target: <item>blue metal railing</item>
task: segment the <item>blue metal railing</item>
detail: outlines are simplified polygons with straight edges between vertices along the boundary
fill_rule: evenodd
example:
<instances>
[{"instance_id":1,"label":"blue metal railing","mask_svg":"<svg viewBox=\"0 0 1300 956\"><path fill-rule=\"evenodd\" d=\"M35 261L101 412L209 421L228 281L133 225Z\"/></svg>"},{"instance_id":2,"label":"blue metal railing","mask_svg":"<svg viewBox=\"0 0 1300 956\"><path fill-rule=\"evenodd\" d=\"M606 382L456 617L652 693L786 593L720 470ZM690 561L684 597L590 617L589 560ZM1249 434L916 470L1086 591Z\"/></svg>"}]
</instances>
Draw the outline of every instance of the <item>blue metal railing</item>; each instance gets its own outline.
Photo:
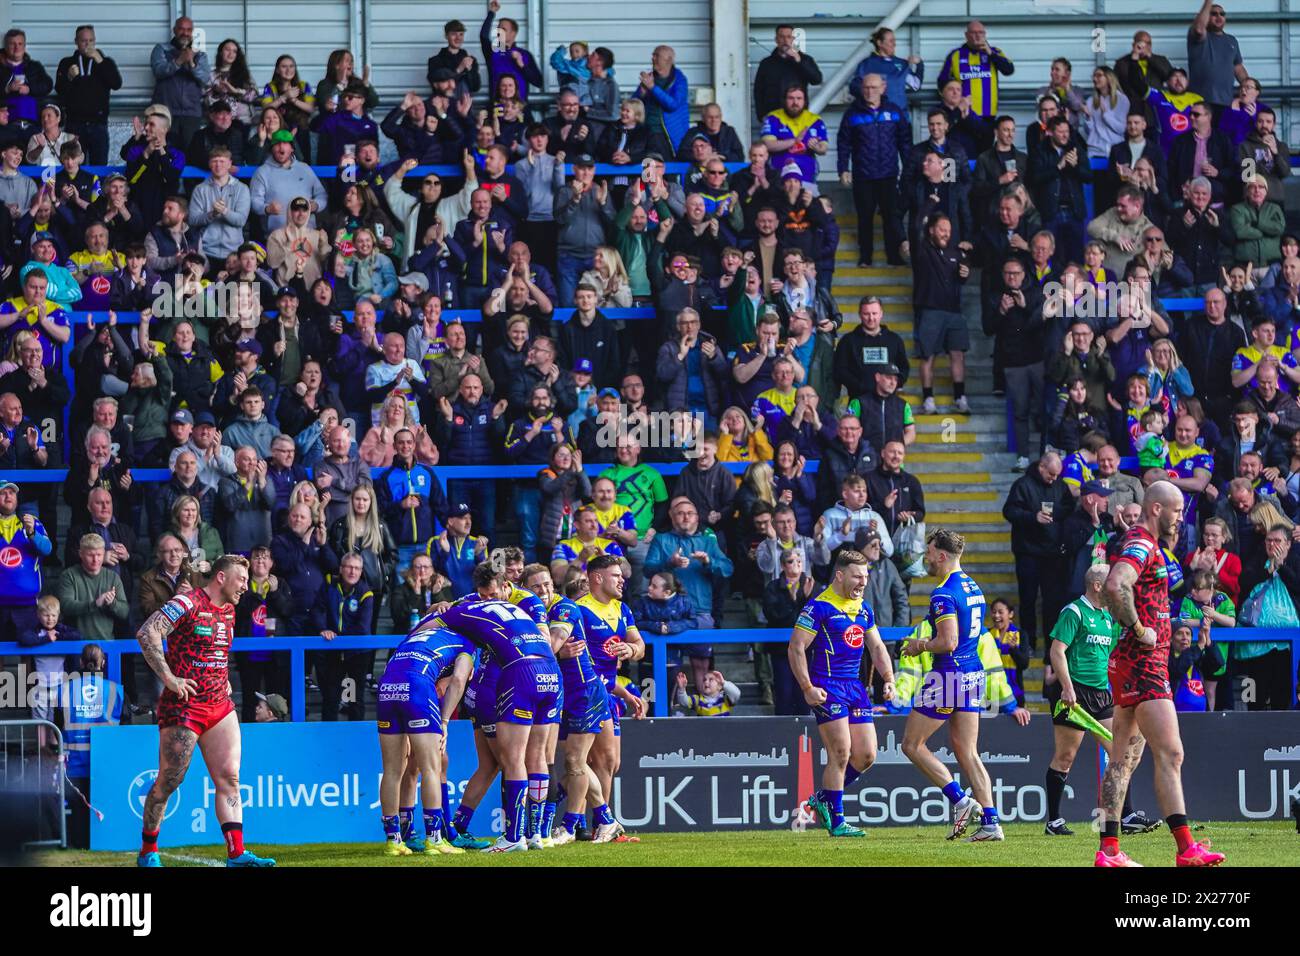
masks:
<instances>
[{"instance_id":1,"label":"blue metal railing","mask_svg":"<svg viewBox=\"0 0 1300 956\"><path fill-rule=\"evenodd\" d=\"M339 636L330 642L319 636L260 638L237 638L232 645L232 652L265 651L288 652L290 656L291 717L295 721L306 720L305 682L306 678L306 653L317 651L391 649L401 642L404 635ZM730 628L711 630L692 630L673 635L642 634L648 648L653 648L653 674L654 684L653 717L669 716L668 652L671 647L706 644L717 645L788 643L791 630L779 628ZM122 655L139 653L139 647L132 639L120 640L65 642L28 648L14 643L0 643L0 657L49 655L53 652L75 656L88 644L95 643L103 649L107 659L107 677L120 682ZM1293 707L1296 675L1300 665L1300 632L1292 629L1244 628L1214 628L1213 638L1215 642L1269 641L1290 643ZM910 632L910 628L888 627L879 629L885 641L902 641Z\"/></svg>"}]
</instances>

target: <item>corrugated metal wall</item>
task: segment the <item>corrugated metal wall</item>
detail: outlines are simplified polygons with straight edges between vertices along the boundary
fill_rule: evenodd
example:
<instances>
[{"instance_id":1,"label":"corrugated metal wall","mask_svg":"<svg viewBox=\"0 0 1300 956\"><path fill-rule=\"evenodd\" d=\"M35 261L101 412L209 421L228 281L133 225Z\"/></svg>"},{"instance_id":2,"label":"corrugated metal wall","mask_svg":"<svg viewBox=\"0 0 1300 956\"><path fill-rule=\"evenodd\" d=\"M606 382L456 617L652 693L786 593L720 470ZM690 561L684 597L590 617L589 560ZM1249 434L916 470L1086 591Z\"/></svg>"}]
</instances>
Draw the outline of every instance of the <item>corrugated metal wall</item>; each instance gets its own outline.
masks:
<instances>
[{"instance_id":1,"label":"corrugated metal wall","mask_svg":"<svg viewBox=\"0 0 1300 956\"><path fill-rule=\"evenodd\" d=\"M1052 2L1045 0L924 0L920 10L925 17L1022 16L1020 24L988 24L990 42L1002 48L1013 60L1017 73L1002 81L1002 89L1035 89L1047 83L1051 61L1061 55L1073 61L1075 84L1090 90L1092 68L1100 55L1093 52L1093 28L1107 16L1094 14L1094 0ZM749 50L751 78L760 60L773 49L773 25L753 22L783 18L806 31L808 50L828 77L896 4L893 0L819 0L816 14L791 18L791 6L784 0L750 0ZM1270 85L1297 83L1297 77L1284 75L1283 48L1300 51L1300 24L1232 21L1237 13L1277 13L1278 0L1228 3L1228 31L1238 38L1246 67L1263 85L1266 102ZM1110 66L1130 49L1132 33L1141 27L1152 33L1154 50L1178 65L1186 65L1186 34L1197 4L1175 0L1136 2L1107 0L1102 7L1123 15L1152 14L1177 16L1175 23L1113 23L1099 39L1105 41L1100 60ZM914 36L927 70L923 92L932 97L935 79L944 55L962 42L963 25L903 24L897 31L899 57L910 55ZM1297 139L1297 110L1287 109L1279 116L1291 142ZM1022 127L1033 119L1033 106L1008 108ZM1078 23L1044 23L1041 14L1078 14ZM824 111L833 138L843 108L837 105ZM923 128L924 114L913 108L914 128ZM855 23L844 22L844 17L867 18Z\"/></svg>"}]
</instances>

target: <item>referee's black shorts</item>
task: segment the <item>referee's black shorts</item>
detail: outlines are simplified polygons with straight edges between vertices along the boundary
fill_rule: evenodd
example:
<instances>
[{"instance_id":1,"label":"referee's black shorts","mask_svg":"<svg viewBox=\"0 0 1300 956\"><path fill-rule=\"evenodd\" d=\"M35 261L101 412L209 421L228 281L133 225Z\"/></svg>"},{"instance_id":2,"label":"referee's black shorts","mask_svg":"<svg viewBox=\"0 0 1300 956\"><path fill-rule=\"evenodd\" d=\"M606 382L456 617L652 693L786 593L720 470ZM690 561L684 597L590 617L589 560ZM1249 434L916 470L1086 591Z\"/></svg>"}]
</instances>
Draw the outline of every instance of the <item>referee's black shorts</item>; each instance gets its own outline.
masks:
<instances>
[{"instance_id":1,"label":"referee's black shorts","mask_svg":"<svg viewBox=\"0 0 1300 956\"><path fill-rule=\"evenodd\" d=\"M1087 713L1099 722L1112 717L1114 708L1112 694L1108 688L1096 688L1074 682L1074 688L1079 706ZM1059 681L1054 681L1043 689L1044 696L1053 712L1061 695L1061 686ZM1066 712L1054 716L1052 720L1054 725L1068 727L1074 729L1083 729L1066 717Z\"/></svg>"}]
</instances>

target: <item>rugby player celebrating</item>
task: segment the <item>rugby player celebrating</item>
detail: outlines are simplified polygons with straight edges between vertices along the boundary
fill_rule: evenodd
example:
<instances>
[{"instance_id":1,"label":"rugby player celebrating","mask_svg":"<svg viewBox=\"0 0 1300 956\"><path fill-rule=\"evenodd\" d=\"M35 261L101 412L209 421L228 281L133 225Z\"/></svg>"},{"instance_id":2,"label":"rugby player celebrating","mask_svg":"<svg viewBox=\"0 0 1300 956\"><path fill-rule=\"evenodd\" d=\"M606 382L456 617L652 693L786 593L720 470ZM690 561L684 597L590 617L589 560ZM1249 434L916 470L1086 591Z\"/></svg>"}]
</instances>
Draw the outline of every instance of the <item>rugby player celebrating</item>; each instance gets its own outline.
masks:
<instances>
[{"instance_id":1,"label":"rugby player celebrating","mask_svg":"<svg viewBox=\"0 0 1300 956\"><path fill-rule=\"evenodd\" d=\"M166 804L185 777L197 742L215 789L215 810L227 847L227 867L273 867L276 860L259 857L244 848L241 796L239 790L241 735L228 677L229 651L234 632L235 608L248 586L249 559L228 553L215 561L208 585L176 595L147 619L136 635L145 659L163 686L157 709L160 740L158 774L144 802L142 844L136 865L143 867L162 867L157 842Z\"/></svg>"},{"instance_id":2,"label":"rugby player celebrating","mask_svg":"<svg viewBox=\"0 0 1300 956\"><path fill-rule=\"evenodd\" d=\"M878 750L870 697L859 675L864 648L869 652L873 665L883 675L885 700L891 700L894 689L891 659L877 629L873 610L862 601L869 573L869 560L859 552L845 549L835 561L831 585L806 605L793 628L787 655L794 675L816 717L819 733L828 755L822 778L822 787L807 803L832 837L864 837L866 832L844 820L843 791L873 764ZM807 659L810 646L812 650L811 670Z\"/></svg>"}]
</instances>

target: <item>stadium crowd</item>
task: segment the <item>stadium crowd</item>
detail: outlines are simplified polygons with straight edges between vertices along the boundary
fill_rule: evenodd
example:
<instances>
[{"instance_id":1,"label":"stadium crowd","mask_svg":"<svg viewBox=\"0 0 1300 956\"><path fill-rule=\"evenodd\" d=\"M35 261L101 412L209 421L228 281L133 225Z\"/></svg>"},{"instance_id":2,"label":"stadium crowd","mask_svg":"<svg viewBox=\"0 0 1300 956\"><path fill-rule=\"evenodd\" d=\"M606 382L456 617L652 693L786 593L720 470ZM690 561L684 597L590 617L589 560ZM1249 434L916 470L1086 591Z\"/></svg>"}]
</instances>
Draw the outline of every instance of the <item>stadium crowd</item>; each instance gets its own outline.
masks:
<instances>
[{"instance_id":1,"label":"stadium crowd","mask_svg":"<svg viewBox=\"0 0 1300 956\"><path fill-rule=\"evenodd\" d=\"M1182 618L1231 626L1248 607L1262 626L1300 602L1300 311L1300 239L1283 199L1290 155L1216 3L1205 2L1189 32L1185 69L1154 53L1144 30L1117 64L1092 71L1090 92L1073 85L1070 62L1055 60L1028 130L998 111L998 80L1016 68L976 20L943 63L919 142L909 120L926 65L896 56L892 31L873 34L876 52L856 69L833 160L827 126L808 106L822 72L783 24L753 83L759 134L746 147L715 103L691 116L688 79L666 45L616 72L613 52L573 41L548 59L561 81L553 116L528 101L542 86L541 64L490 0L474 49L460 20L445 24L446 45L429 58L428 85L387 108L347 50L335 50L315 84L288 53L257 83L234 39L196 51L188 18L150 56L156 90L107 176L84 169L109 161L108 114L122 75L85 25L51 74L11 28L0 63L0 282L0 469L67 468L64 484L0 482L0 641L125 640L175 593L194 587L225 551L251 557L251 587L238 609L237 636L403 633L432 602L468 594L477 562L546 563L558 583L598 553L624 558L631 610L645 632L790 624L842 547L871 558L869 600L882 626L910 625L907 587L924 546L925 490L905 464L917 431L913 407L899 394L917 366L924 413L936 413L933 358L949 355L957 414L969 413L964 372L972 294L995 355L995 389L1012 403L1019 477L1005 505L1019 581L1019 615L1004 604L992 633L1022 709L1020 671L1158 477L1185 491L1187 524L1168 555ZM860 265L873 263L872 217L882 216L885 260L914 270L915 357L868 296L847 329L832 293L839 233L828 185L832 164L855 204ZM1259 690L1250 707L1290 707L1289 645L1215 644L1197 638L1176 670L1206 706L1234 706L1215 682L1249 676ZM311 656L325 720L362 718L375 654L347 650ZM238 654L244 719L279 718L295 693L279 654ZM780 644L754 649L763 700L782 714L806 710ZM684 649L683 674L725 714L735 696L702 643ZM441 480L439 466L527 466L535 478ZM158 690L141 667L123 672L129 711L147 711ZM1167 313L1156 295L1203 296L1203 311ZM1250 600L1275 581L1288 602ZM139 469L169 469L164 483L137 481ZM53 650L42 665L56 678L64 663Z\"/></svg>"}]
</instances>

